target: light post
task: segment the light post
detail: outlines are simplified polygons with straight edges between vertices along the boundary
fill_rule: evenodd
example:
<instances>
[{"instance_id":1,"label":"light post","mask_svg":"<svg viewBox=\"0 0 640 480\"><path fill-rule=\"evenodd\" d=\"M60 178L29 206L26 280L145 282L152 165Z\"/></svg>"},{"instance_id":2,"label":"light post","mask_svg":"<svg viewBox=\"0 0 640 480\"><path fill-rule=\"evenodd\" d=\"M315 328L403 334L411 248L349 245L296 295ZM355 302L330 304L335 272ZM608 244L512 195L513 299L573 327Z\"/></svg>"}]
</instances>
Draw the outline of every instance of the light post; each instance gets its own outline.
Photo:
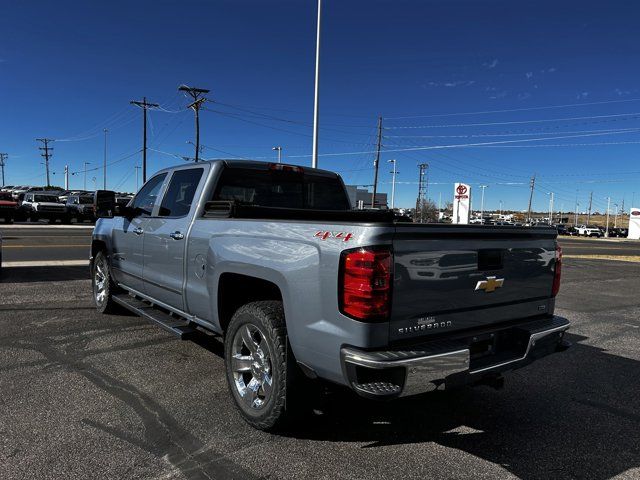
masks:
<instances>
[{"instance_id":1,"label":"light post","mask_svg":"<svg viewBox=\"0 0 640 480\"><path fill-rule=\"evenodd\" d=\"M87 170L86 166L90 164L90 162L84 162L84 177L83 190L85 190L86 192L87 186Z\"/></svg>"},{"instance_id":2,"label":"light post","mask_svg":"<svg viewBox=\"0 0 640 480\"><path fill-rule=\"evenodd\" d=\"M105 127L104 132L104 147L103 168L103 189L106 190L107 188L107 135L108 131Z\"/></svg>"},{"instance_id":3,"label":"light post","mask_svg":"<svg viewBox=\"0 0 640 480\"><path fill-rule=\"evenodd\" d=\"M609 197L607 197L607 209L606 222L605 237L608 237L609 235L609 220L610 206L610 202L611 198Z\"/></svg>"},{"instance_id":4,"label":"light post","mask_svg":"<svg viewBox=\"0 0 640 480\"><path fill-rule=\"evenodd\" d=\"M94 185L94 192L97 191L97 180L95 176L93 178L92 176L92 180Z\"/></svg>"},{"instance_id":5,"label":"light post","mask_svg":"<svg viewBox=\"0 0 640 480\"><path fill-rule=\"evenodd\" d=\"M136 179L136 193L139 189L139 186L138 173L141 167L139 166L134 166Z\"/></svg>"},{"instance_id":6,"label":"light post","mask_svg":"<svg viewBox=\"0 0 640 480\"><path fill-rule=\"evenodd\" d=\"M548 195L550 195L549 212L549 225L552 225L553 211L554 192L548 192Z\"/></svg>"},{"instance_id":7,"label":"light post","mask_svg":"<svg viewBox=\"0 0 640 480\"><path fill-rule=\"evenodd\" d=\"M480 219L481 225L484 225L484 202L485 190L487 187L487 185L480 185L481 190L482 188L481 203L481 212Z\"/></svg>"},{"instance_id":8,"label":"light post","mask_svg":"<svg viewBox=\"0 0 640 480\"><path fill-rule=\"evenodd\" d=\"M395 188L397 171L396 169L397 163L395 159L390 159L392 160L388 160L388 163L392 163L393 165L393 169L390 173L392 174L392 183L391 202L391 209L393 210L395 206Z\"/></svg>"},{"instance_id":9,"label":"light post","mask_svg":"<svg viewBox=\"0 0 640 480\"><path fill-rule=\"evenodd\" d=\"M280 165L282 158L282 152L283 148L280 146L276 146L272 148L273 151L277 151L278 153L278 162Z\"/></svg>"},{"instance_id":10,"label":"light post","mask_svg":"<svg viewBox=\"0 0 640 480\"><path fill-rule=\"evenodd\" d=\"M619 209L619 205L616 203L614 203L615 210L614 215L614 228L617 228L617 218Z\"/></svg>"},{"instance_id":11,"label":"light post","mask_svg":"<svg viewBox=\"0 0 640 480\"><path fill-rule=\"evenodd\" d=\"M319 109L319 86L320 64L320 50L321 28L321 6L322 0L318 0L317 17L316 57L315 72L314 110L313 135L312 160L312 168L318 168L318 131Z\"/></svg>"}]
</instances>

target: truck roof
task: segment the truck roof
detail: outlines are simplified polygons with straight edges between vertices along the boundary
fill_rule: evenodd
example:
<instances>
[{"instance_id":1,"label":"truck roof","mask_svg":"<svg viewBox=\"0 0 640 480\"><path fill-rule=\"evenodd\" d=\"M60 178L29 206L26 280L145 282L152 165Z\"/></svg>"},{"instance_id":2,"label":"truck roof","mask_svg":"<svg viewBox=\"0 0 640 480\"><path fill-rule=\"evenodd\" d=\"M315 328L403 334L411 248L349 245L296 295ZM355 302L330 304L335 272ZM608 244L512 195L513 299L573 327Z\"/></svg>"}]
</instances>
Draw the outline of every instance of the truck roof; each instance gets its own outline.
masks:
<instances>
[{"instance_id":1,"label":"truck roof","mask_svg":"<svg viewBox=\"0 0 640 480\"><path fill-rule=\"evenodd\" d=\"M261 170L269 170L273 164L278 164L275 162L269 162L254 160L232 159L218 159L214 160L208 160L207 163L222 163L229 168L239 168ZM316 175L335 177L339 176L337 173L327 170L308 167L302 167L298 165L292 165L290 166L301 168L304 173L308 173ZM168 171L179 167L183 169L184 165L178 165L161 170L164 171ZM284 165L289 165L291 164L281 164Z\"/></svg>"}]
</instances>

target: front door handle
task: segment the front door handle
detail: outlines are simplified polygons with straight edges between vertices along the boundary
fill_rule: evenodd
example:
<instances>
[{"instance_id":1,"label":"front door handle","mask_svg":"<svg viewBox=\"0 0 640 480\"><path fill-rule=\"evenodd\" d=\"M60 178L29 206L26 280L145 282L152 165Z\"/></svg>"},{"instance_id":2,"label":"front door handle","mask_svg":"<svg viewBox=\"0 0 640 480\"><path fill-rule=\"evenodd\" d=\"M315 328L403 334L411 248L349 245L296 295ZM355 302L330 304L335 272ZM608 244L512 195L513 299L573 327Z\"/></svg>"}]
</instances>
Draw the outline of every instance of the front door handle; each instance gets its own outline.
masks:
<instances>
[{"instance_id":1,"label":"front door handle","mask_svg":"<svg viewBox=\"0 0 640 480\"><path fill-rule=\"evenodd\" d=\"M138 227L133 230L133 232L134 234L139 235L143 234L143 232L144 232L142 228Z\"/></svg>"},{"instance_id":2,"label":"front door handle","mask_svg":"<svg viewBox=\"0 0 640 480\"><path fill-rule=\"evenodd\" d=\"M180 240L184 238L184 234L178 231L172 233L170 233L170 237L175 240Z\"/></svg>"}]
</instances>

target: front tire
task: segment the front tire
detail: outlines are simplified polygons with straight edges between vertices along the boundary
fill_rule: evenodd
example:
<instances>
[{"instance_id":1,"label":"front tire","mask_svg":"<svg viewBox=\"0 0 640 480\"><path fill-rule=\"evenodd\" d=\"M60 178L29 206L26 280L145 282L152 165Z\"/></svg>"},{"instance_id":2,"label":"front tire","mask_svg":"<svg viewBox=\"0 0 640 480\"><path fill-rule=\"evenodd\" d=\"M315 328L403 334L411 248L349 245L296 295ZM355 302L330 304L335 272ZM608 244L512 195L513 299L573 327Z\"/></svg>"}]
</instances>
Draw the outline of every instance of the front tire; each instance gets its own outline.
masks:
<instances>
[{"instance_id":1,"label":"front tire","mask_svg":"<svg viewBox=\"0 0 640 480\"><path fill-rule=\"evenodd\" d=\"M98 312L107 314L116 312L119 306L112 300L112 295L117 288L111 277L108 259L104 251L100 251L96 253L93 261L91 274L92 278L92 288L95 306Z\"/></svg>"},{"instance_id":2,"label":"front tire","mask_svg":"<svg viewBox=\"0 0 640 480\"><path fill-rule=\"evenodd\" d=\"M286 363L293 362L292 358L287 359L287 338L282 301L257 301L245 305L238 309L231 319L225 337L225 361L228 385L235 402L245 421L255 428L262 430L271 430L284 424L288 416L286 407L287 391L291 388L292 372Z\"/></svg>"}]
</instances>

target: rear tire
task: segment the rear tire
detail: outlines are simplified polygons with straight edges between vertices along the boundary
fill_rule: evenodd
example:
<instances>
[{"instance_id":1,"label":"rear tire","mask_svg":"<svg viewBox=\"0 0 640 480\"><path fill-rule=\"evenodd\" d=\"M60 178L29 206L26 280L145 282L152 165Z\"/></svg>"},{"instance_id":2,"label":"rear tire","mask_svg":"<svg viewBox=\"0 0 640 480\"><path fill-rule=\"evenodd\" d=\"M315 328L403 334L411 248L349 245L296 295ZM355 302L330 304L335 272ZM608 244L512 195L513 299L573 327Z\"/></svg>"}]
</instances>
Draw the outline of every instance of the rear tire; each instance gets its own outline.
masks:
<instances>
[{"instance_id":1,"label":"rear tire","mask_svg":"<svg viewBox=\"0 0 640 480\"><path fill-rule=\"evenodd\" d=\"M283 307L281 301L257 301L245 305L238 309L232 318L225 335L225 361L228 385L237 407L245 421L253 427L262 430L270 430L283 426L291 416L291 410L287 408L287 400L292 398L286 393L293 390L292 385L295 375L292 368L294 361L291 355L287 355L287 337Z\"/></svg>"},{"instance_id":2,"label":"rear tire","mask_svg":"<svg viewBox=\"0 0 640 480\"><path fill-rule=\"evenodd\" d=\"M111 278L108 257L104 251L98 251L95 256L92 265L92 270L91 274L92 280L92 288L95 306L98 312L106 314L118 312L119 306L112 300L112 295L118 288Z\"/></svg>"}]
</instances>

